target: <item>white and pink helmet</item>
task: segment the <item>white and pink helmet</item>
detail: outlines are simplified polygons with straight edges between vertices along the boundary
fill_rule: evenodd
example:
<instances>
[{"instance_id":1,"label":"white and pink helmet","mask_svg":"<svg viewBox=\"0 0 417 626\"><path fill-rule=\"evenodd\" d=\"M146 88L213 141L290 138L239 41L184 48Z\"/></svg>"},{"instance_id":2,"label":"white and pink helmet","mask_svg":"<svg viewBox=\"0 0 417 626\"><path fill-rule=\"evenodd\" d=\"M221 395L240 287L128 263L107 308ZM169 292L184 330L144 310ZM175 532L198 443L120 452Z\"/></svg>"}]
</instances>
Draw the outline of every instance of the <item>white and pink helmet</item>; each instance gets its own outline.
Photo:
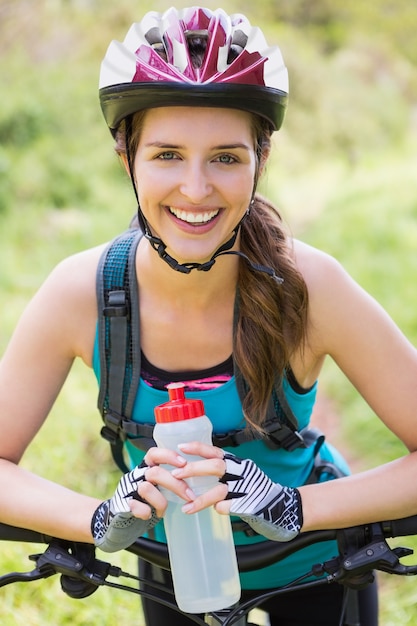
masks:
<instances>
[{"instance_id":1,"label":"white and pink helmet","mask_svg":"<svg viewBox=\"0 0 417 626\"><path fill-rule=\"evenodd\" d=\"M208 106L240 109L254 113L268 120L274 130L279 130L283 120L288 98L288 75L279 47L269 47L260 29L251 26L246 17L240 14L228 15L221 9L213 11L198 6L179 10L172 8L162 14L155 12L146 13L141 22L132 25L123 42L112 41L102 63L100 77L100 101L104 116L110 130L114 133L123 119L137 111L160 106ZM208 41L201 66L197 68L193 65L188 44L192 38L202 38Z\"/></svg>"}]
</instances>

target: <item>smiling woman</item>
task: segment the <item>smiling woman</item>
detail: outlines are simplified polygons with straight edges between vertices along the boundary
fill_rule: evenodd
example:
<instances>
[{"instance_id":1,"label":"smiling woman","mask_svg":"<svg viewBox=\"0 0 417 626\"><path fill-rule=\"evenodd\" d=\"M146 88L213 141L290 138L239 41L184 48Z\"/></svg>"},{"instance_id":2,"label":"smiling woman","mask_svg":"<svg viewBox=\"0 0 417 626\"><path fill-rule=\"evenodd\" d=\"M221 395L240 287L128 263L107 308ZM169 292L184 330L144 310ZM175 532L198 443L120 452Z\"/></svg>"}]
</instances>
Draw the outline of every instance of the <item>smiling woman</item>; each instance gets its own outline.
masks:
<instances>
[{"instance_id":1,"label":"smiling woman","mask_svg":"<svg viewBox=\"0 0 417 626\"><path fill-rule=\"evenodd\" d=\"M336 528L417 514L417 483L408 479L417 472L417 352L382 309L327 255L290 237L276 208L257 193L257 182L270 151L271 134L282 125L288 94L287 72L279 48L268 46L260 30L252 27L244 16L196 7L162 14L151 12L132 27L123 42L111 42L101 68L100 98L104 116L131 180L138 204L137 223L130 231L130 267L115 284L106 282L106 297L125 299L122 307L98 307L96 289L104 258L114 261L114 247L105 245L68 258L53 271L23 314L0 364L0 521L71 540L95 543L104 549L130 544L133 535L125 529L152 530L158 540L165 541L163 522L167 490L184 500L184 516L212 506L221 514L235 515L235 544L258 542L260 534L283 542L306 530ZM140 381L130 395L132 415L125 419L122 389L117 414L103 411L107 429L124 444L131 467L112 498L83 495L21 469L17 464L47 416L77 356L94 369L98 380L103 380L112 352L141 355ZM339 451L308 427L317 394L317 380L327 355L333 359L378 416L411 451L392 463L352 477ZM202 397L219 447L194 441L174 451L148 445L156 406L166 401L168 382L183 382L190 397ZM310 593L292 591L287 602L271 600L266 607L272 626L335 626L344 603L342 587L322 583ZM267 568L240 575L244 599L258 588L277 589L334 554L334 544L323 543ZM194 621L144 597L143 604L146 625L188 626ZM126 324L130 345L97 331L99 319L121 311L112 327ZM363 626L377 624L374 585L358 593L368 615L355 620ZM196 498L186 480L197 476L216 477L215 486ZM149 578L172 587L165 572L140 564L145 584ZM119 390L118 378L109 373L110 383Z\"/></svg>"},{"instance_id":2,"label":"smiling woman","mask_svg":"<svg viewBox=\"0 0 417 626\"><path fill-rule=\"evenodd\" d=\"M174 183L183 195L180 205L166 202L161 204L182 222L200 225L199 234L203 232L203 226L223 212L228 204L220 202L218 185L228 188L228 196L234 187L236 199L228 198L232 203L227 210L230 228L222 242L213 248L209 256L204 257L203 250L195 247L189 256L176 261L166 251L162 257L179 271L186 271L190 267L198 269L200 257L211 265L220 252L233 248L243 218L248 212L256 190L257 182L270 149L271 126L265 119L251 113L231 109L183 107L176 106L175 124L172 123L172 108L160 107L138 112L129 120L121 123L116 133L116 151L121 155L132 181L139 207L138 216L143 231L150 239L154 246L169 248L158 234L158 228L151 229L144 206L148 197L143 185L137 186L137 167L140 160L141 173L147 172L157 178L157 187L166 179L168 185L174 176ZM234 219L236 209L242 215ZM214 189L209 194L207 188L214 185ZM210 194L210 204L204 206ZM146 140L142 135L146 126ZM183 232L197 233L191 229ZM236 206L236 202L244 204L240 207Z\"/></svg>"},{"instance_id":3,"label":"smiling woman","mask_svg":"<svg viewBox=\"0 0 417 626\"><path fill-rule=\"evenodd\" d=\"M231 110L187 107L176 107L174 124L172 120L172 109L163 107L147 111L141 130L134 162L134 179L141 182L137 185L140 209L153 237L159 237L165 244L169 253L181 263L209 260L223 244L227 242L238 227L250 204L253 191L256 166L256 155L249 113Z\"/></svg>"}]
</instances>

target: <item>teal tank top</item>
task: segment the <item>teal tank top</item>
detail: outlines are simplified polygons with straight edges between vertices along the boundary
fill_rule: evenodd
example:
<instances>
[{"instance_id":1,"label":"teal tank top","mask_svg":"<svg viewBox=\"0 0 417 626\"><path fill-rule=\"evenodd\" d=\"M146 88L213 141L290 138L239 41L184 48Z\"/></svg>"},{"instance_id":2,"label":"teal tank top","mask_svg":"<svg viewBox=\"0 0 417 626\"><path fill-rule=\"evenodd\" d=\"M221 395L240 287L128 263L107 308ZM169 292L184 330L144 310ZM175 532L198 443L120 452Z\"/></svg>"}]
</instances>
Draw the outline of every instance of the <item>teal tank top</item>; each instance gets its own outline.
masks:
<instances>
[{"instance_id":1,"label":"teal tank top","mask_svg":"<svg viewBox=\"0 0 417 626\"><path fill-rule=\"evenodd\" d=\"M313 467L314 461L314 447L291 451L271 449L261 440L245 442L236 448L224 448L243 458L250 458L274 481L287 486L298 487L305 483ZM280 562L261 570L241 574L242 589L278 588L288 583L309 571L312 565L329 559L336 554L335 542L325 542L304 549ZM234 376L228 381L215 388L197 392L187 391L188 398L199 398L203 400L206 414L212 422L214 433L221 434L244 427L244 418ZM134 405L132 418L139 423L155 423L154 407L168 400L168 393L151 387L141 379ZM288 402L298 421L300 430L308 426L316 399L317 383L306 393L297 393L284 379L284 391ZM342 456L326 441L320 450L323 460L334 462L345 474L349 473L348 467ZM127 440L126 450L132 468L142 461L144 453ZM266 541L262 536L248 537L243 531L233 533L236 545ZM97 337L96 337L93 359L93 368L98 381L100 380L100 363ZM160 541L166 541L162 520L155 528L155 538Z\"/></svg>"}]
</instances>

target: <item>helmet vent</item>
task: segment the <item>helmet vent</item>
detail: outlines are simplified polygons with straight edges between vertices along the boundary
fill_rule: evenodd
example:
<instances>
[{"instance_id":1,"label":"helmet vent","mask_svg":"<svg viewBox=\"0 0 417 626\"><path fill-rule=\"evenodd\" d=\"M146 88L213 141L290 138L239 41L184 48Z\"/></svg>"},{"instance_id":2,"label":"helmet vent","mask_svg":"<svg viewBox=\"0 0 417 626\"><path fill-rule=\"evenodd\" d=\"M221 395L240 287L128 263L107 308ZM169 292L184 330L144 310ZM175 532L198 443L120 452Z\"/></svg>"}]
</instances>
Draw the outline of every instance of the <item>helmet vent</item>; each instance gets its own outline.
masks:
<instances>
[{"instance_id":1,"label":"helmet vent","mask_svg":"<svg viewBox=\"0 0 417 626\"><path fill-rule=\"evenodd\" d=\"M162 44L162 41L160 33L160 29L158 27L154 27L152 28L146 32L145 37L149 44L153 46L156 44Z\"/></svg>"}]
</instances>

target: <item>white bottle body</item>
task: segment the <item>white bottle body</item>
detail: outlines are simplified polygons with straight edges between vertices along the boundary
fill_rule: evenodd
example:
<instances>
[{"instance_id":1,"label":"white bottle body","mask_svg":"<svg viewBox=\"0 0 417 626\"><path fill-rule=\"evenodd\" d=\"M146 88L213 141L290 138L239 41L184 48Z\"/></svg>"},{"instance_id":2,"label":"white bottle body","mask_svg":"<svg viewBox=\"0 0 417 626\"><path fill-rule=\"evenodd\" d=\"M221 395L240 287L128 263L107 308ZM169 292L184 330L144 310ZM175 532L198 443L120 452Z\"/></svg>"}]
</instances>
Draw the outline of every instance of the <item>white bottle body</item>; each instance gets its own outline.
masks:
<instances>
[{"instance_id":1,"label":"white bottle body","mask_svg":"<svg viewBox=\"0 0 417 626\"><path fill-rule=\"evenodd\" d=\"M217 514L213 506L194 514L186 514L181 511L184 501L168 490L161 489L168 501L168 505L164 520L176 601L181 610L188 613L204 613L223 609L236 603L240 597L240 582L232 530L229 516ZM204 415L199 417L180 421L156 424L154 431L154 439L159 447L175 450L189 460L197 460L200 458L184 455L178 448L178 444L195 441L211 444L212 425L209 419ZM197 496L217 484L217 478L212 476L191 478L186 481Z\"/></svg>"}]
</instances>

